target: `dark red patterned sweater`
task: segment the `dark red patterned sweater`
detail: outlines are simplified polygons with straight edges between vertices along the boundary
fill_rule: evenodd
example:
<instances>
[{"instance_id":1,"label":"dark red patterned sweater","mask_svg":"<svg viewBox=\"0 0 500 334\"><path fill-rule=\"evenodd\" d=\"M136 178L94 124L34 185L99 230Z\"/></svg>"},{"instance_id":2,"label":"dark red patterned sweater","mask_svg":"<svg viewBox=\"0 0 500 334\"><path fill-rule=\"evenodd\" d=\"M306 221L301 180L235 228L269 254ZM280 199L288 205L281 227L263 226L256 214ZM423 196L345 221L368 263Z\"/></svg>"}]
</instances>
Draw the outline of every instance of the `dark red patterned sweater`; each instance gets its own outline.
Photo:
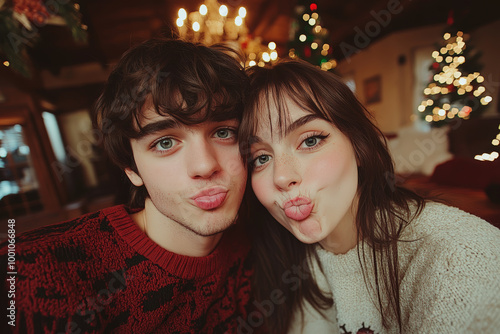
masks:
<instances>
[{"instance_id":1,"label":"dark red patterned sweater","mask_svg":"<svg viewBox=\"0 0 500 334\"><path fill-rule=\"evenodd\" d=\"M237 333L238 323L247 318L246 308L249 304L251 267L247 258L249 243L236 225L224 234L217 248L209 256L198 258L177 255L162 248L145 236L135 224L124 206L117 206L83 216L74 220L28 232L16 238L16 260L17 272L16 295L16 323L15 332L28 333ZM2 243L0 250L2 285L5 291L6 281L7 243ZM1 319L3 328L8 319ZM2 300L8 294L2 291Z\"/></svg>"}]
</instances>

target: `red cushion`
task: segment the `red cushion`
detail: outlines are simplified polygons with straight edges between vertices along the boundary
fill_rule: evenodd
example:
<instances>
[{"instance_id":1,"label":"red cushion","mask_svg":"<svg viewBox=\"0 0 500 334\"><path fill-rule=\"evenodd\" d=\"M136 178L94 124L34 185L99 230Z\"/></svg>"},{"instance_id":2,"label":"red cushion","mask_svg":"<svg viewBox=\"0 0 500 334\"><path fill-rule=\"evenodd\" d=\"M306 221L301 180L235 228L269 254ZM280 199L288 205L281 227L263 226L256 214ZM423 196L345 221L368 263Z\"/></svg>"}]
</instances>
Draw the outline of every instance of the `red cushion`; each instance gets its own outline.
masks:
<instances>
[{"instance_id":1,"label":"red cushion","mask_svg":"<svg viewBox=\"0 0 500 334\"><path fill-rule=\"evenodd\" d=\"M492 183L500 183L500 159L496 159L495 161L479 161L474 159L458 157L452 159L438 165L436 167L429 181L444 185L478 189L483 189L488 185Z\"/></svg>"}]
</instances>

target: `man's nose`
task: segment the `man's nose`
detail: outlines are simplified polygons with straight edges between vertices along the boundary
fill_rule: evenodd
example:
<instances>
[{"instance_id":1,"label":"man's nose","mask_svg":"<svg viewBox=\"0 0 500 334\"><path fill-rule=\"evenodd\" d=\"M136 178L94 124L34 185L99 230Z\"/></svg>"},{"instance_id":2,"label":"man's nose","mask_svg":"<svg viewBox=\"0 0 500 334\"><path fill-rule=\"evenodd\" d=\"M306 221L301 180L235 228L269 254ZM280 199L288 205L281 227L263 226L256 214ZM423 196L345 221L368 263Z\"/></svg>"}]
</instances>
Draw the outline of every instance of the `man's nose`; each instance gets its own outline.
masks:
<instances>
[{"instance_id":1,"label":"man's nose","mask_svg":"<svg viewBox=\"0 0 500 334\"><path fill-rule=\"evenodd\" d=\"M213 175L220 171L220 166L216 152L214 147L206 140L200 140L193 143L187 155L187 164L188 175L193 178L209 178Z\"/></svg>"}]
</instances>

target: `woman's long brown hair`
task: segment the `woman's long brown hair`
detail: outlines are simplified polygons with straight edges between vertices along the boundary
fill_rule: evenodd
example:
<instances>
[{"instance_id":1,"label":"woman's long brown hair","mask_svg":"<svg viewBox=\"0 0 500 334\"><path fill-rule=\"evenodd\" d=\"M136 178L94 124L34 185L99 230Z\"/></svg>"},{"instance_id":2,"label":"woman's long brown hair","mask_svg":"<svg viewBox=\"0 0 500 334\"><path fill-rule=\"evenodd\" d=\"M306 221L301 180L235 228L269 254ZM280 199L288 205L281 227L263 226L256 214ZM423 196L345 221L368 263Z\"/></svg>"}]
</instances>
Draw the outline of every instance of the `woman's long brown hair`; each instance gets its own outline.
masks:
<instances>
[{"instance_id":1,"label":"woman's long brown hair","mask_svg":"<svg viewBox=\"0 0 500 334\"><path fill-rule=\"evenodd\" d=\"M425 203L420 196L395 184L393 163L382 132L373 124L370 115L346 85L340 79L305 62L287 60L268 68L254 67L248 70L251 85L240 130L240 150L247 156L260 119L269 118L269 105L278 106L280 120L273 131L282 131L286 127L287 117L284 100L288 98L306 111L317 115L330 122L348 137L353 147L358 164L358 190L359 200L356 222L358 240L363 240L371 247L365 248L362 242L358 243L358 254L367 288L375 290L384 327L396 322L401 329L402 324L399 295L400 280L397 243L402 231L413 218L420 213ZM310 275L300 275L300 279L286 274L298 266L302 272L310 273L310 259L315 259L314 245L303 244L277 222L256 199L249 189L253 207L251 220L255 243L253 252L256 259L253 287L257 301L268 300L276 289L282 291L285 302L275 306L274 312L265 318L267 329L272 333L286 333L297 309L303 314L303 303L305 299L320 312L333 304L330 295L324 295ZM415 203L417 210L411 210L410 203ZM369 284L372 274L375 286ZM250 174L252 167L249 163Z\"/></svg>"}]
</instances>

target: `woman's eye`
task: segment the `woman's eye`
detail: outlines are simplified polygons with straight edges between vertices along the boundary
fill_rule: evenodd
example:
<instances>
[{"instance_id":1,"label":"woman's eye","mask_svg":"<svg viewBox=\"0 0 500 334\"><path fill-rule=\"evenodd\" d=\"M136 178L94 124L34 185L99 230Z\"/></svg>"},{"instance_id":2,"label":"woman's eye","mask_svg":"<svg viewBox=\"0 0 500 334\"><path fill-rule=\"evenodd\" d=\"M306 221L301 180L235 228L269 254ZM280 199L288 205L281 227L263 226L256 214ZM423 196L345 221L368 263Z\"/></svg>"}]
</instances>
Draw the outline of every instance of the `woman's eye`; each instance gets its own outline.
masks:
<instances>
[{"instance_id":1,"label":"woman's eye","mask_svg":"<svg viewBox=\"0 0 500 334\"><path fill-rule=\"evenodd\" d=\"M316 137L311 137L304 140L304 144L308 147L312 147L316 145L318 142L318 138Z\"/></svg>"},{"instance_id":2,"label":"woman's eye","mask_svg":"<svg viewBox=\"0 0 500 334\"><path fill-rule=\"evenodd\" d=\"M270 156L268 155L261 155L256 158L255 158L253 163L254 167L259 167L265 164L270 161Z\"/></svg>"},{"instance_id":3,"label":"woman's eye","mask_svg":"<svg viewBox=\"0 0 500 334\"><path fill-rule=\"evenodd\" d=\"M307 138L303 140L300 146L300 148L306 149L318 147L316 146L323 144L323 140L329 136L329 134L327 135L320 134L318 135L314 135Z\"/></svg>"}]
</instances>

